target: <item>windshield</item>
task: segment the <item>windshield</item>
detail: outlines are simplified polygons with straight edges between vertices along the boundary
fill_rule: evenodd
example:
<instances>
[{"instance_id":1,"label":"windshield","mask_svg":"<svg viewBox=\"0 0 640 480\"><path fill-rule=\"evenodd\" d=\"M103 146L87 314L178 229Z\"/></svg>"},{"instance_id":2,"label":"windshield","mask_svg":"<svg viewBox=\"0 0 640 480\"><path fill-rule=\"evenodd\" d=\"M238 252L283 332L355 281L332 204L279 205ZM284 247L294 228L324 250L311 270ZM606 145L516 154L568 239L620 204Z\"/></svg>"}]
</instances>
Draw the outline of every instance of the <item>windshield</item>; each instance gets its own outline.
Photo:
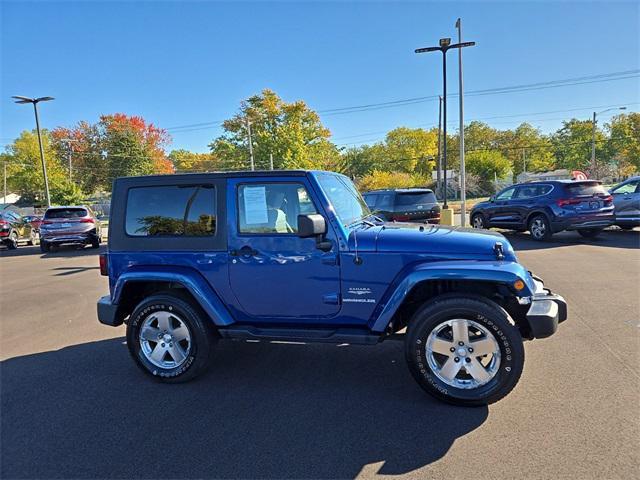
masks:
<instances>
[{"instance_id":1,"label":"windshield","mask_svg":"<svg viewBox=\"0 0 640 480\"><path fill-rule=\"evenodd\" d=\"M364 200L351 180L346 177L330 174L321 174L316 177L320 185L332 206L340 222L345 226L347 226L363 218L371 213Z\"/></svg>"}]
</instances>

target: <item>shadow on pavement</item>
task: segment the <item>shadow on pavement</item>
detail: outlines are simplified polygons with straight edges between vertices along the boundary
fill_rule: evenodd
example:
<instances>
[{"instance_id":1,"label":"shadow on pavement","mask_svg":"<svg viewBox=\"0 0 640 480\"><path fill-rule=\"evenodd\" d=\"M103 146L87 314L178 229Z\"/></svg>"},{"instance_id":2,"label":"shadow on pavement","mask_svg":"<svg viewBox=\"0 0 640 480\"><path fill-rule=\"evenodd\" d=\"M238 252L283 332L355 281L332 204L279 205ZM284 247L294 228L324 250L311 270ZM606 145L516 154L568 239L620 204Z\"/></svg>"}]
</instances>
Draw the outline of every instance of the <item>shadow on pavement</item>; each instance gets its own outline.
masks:
<instances>
[{"instance_id":1,"label":"shadow on pavement","mask_svg":"<svg viewBox=\"0 0 640 480\"><path fill-rule=\"evenodd\" d=\"M80 248L73 245L63 245L50 252L42 253L39 246L20 246L14 250L9 250L5 248L0 248L0 258L5 257L13 257L35 255L39 256L43 259L61 257L73 257L97 255L101 253L105 253L107 249L106 243L103 243L99 249L94 249L87 246Z\"/></svg>"},{"instance_id":2,"label":"shadow on pavement","mask_svg":"<svg viewBox=\"0 0 640 480\"><path fill-rule=\"evenodd\" d=\"M599 236L593 239L586 239L582 237L576 232L563 232L553 235L550 240L539 242L532 239L528 233L515 232L511 231L502 231L501 233L509 240L516 251L546 249L571 246L576 245L589 245L601 247L606 247L636 249L640 249L640 231L636 230L631 231L613 230L604 230Z\"/></svg>"},{"instance_id":3,"label":"shadow on pavement","mask_svg":"<svg viewBox=\"0 0 640 480\"><path fill-rule=\"evenodd\" d=\"M160 384L142 374L129 357L122 338L68 347L60 350L14 358L1 362L1 478L232 478L354 478L368 464L384 462L378 473L389 475L410 472L442 458L455 440L480 426L488 416L487 407L469 409L453 407L432 399L416 385L404 362L403 346L399 341L368 347L221 342L210 372L194 382L174 385Z\"/></svg>"}]
</instances>

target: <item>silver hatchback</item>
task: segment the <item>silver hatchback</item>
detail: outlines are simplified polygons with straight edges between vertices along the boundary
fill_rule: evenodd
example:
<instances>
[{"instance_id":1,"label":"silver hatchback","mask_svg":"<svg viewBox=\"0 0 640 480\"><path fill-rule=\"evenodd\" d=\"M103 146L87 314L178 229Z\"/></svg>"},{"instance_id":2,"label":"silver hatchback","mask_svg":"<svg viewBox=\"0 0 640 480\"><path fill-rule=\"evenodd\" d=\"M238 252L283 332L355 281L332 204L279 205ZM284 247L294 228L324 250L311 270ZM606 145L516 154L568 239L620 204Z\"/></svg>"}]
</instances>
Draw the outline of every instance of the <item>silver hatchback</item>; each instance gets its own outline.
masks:
<instances>
[{"instance_id":1,"label":"silver hatchback","mask_svg":"<svg viewBox=\"0 0 640 480\"><path fill-rule=\"evenodd\" d=\"M40 247L43 252L48 252L52 247L63 244L89 245L93 248L99 248L102 238L102 231L100 222L93 211L87 206L64 206L62 207L50 207L45 213L40 228Z\"/></svg>"},{"instance_id":2,"label":"silver hatchback","mask_svg":"<svg viewBox=\"0 0 640 480\"><path fill-rule=\"evenodd\" d=\"M624 229L631 229L640 225L640 176L636 176L630 178L609 190L612 195L615 208L615 224Z\"/></svg>"}]
</instances>

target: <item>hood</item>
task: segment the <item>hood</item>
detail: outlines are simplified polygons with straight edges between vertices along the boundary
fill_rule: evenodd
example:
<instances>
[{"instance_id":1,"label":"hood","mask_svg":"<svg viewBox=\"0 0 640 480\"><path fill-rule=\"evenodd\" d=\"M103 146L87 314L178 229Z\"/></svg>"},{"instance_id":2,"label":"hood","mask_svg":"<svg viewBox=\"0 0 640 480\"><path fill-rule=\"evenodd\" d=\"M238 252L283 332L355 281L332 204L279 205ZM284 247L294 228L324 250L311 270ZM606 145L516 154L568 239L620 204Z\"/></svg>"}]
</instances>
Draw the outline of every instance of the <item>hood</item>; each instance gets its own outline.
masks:
<instances>
[{"instance_id":1,"label":"hood","mask_svg":"<svg viewBox=\"0 0 640 480\"><path fill-rule=\"evenodd\" d=\"M350 239L350 248L354 247L357 240L359 250L365 251L432 254L437 257L451 259L463 259L496 260L495 246L497 241L502 244L505 260L516 261L515 253L508 240L501 233L460 227L448 227L437 225L422 225L405 223L386 223L385 225L351 232Z\"/></svg>"}]
</instances>

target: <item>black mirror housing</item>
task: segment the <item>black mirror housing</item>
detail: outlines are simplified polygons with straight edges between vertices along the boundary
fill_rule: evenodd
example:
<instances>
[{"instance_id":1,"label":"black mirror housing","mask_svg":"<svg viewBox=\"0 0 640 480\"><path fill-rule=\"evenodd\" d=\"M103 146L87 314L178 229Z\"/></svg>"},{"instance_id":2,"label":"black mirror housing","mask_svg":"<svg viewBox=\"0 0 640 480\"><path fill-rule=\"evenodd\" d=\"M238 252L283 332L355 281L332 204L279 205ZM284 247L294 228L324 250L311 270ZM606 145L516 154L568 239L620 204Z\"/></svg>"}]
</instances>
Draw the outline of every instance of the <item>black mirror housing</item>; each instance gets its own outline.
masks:
<instances>
[{"instance_id":1,"label":"black mirror housing","mask_svg":"<svg viewBox=\"0 0 640 480\"><path fill-rule=\"evenodd\" d=\"M317 237L325 234L327 230L326 222L323 216L319 214L310 214L306 215L298 215L298 236L302 238Z\"/></svg>"}]
</instances>

